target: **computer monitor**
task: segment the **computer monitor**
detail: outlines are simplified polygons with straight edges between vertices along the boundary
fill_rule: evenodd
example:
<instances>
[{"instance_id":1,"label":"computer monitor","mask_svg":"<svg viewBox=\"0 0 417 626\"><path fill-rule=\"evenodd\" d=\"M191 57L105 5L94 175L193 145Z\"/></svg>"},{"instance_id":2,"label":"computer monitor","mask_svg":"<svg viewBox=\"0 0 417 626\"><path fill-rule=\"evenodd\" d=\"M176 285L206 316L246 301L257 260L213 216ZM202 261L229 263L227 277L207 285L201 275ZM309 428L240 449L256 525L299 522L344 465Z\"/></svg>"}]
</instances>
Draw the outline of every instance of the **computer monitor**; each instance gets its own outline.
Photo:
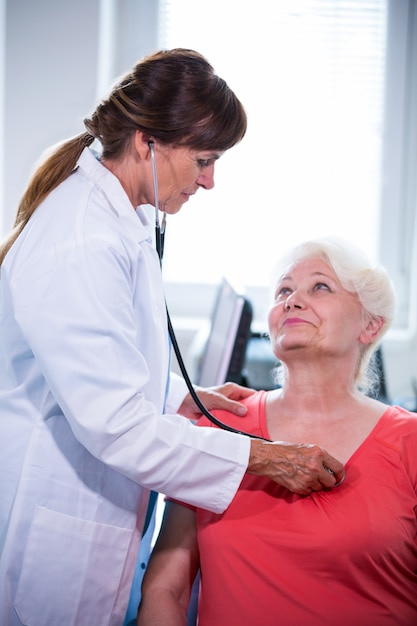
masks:
<instances>
[{"instance_id":1,"label":"computer monitor","mask_svg":"<svg viewBox=\"0 0 417 626\"><path fill-rule=\"evenodd\" d=\"M382 346L379 346L372 356L373 363L373 367L377 375L378 380L378 384L376 389L372 391L369 395L387 404L390 404L390 400L388 394L385 373L384 358L383 353Z\"/></svg>"},{"instance_id":2,"label":"computer monitor","mask_svg":"<svg viewBox=\"0 0 417 626\"><path fill-rule=\"evenodd\" d=\"M220 385L227 381L242 383L242 370L253 316L252 307L248 299L236 291L227 280L223 278L218 290L211 318L211 325L208 337L203 352L197 374L197 384L204 387Z\"/></svg>"},{"instance_id":3,"label":"computer monitor","mask_svg":"<svg viewBox=\"0 0 417 626\"><path fill-rule=\"evenodd\" d=\"M246 386L256 390L271 390L279 387L274 373L280 361L274 355L269 337L264 333L252 332L247 345L244 364L243 368Z\"/></svg>"}]
</instances>

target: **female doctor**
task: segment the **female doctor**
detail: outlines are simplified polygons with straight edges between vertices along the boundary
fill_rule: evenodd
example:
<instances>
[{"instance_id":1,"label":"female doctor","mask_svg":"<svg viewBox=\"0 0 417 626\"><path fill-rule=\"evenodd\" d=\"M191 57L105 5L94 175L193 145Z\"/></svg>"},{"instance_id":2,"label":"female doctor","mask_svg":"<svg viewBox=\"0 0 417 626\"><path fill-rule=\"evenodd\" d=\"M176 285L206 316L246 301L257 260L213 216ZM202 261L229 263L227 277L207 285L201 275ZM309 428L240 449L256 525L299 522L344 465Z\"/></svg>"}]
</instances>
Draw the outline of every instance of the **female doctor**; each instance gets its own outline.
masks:
<instances>
[{"instance_id":1,"label":"female doctor","mask_svg":"<svg viewBox=\"0 0 417 626\"><path fill-rule=\"evenodd\" d=\"M18 208L15 228L1 249L0 314L0 619L1 626L89 626L93 624L120 626L124 620L150 489L215 512L223 512L232 499L246 471L267 477L300 494L331 487L343 478L343 466L320 447L271 443L224 431L197 428L183 416L193 418L199 413L181 380L169 375L169 342L159 259L153 242L153 226L143 205L153 205L172 215L200 188L212 189L215 160L244 137L246 117L239 100L203 57L191 50L160 51L142 60L113 89L84 122L87 131L59 145L36 170ZM230 384L219 390L198 390L208 408L223 408L239 413L241 399L252 392ZM90 147L95 139L101 145L98 153Z\"/></svg>"}]
</instances>

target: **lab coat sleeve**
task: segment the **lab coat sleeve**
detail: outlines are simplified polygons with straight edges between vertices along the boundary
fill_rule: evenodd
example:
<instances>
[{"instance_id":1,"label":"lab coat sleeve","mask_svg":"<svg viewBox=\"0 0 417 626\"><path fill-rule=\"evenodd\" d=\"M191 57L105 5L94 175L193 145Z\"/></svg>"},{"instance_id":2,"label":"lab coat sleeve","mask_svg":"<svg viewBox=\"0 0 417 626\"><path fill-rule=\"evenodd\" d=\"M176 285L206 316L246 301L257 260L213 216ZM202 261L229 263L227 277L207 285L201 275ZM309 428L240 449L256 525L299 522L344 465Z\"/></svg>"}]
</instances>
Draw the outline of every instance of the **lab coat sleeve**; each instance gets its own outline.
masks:
<instances>
[{"instance_id":1,"label":"lab coat sleeve","mask_svg":"<svg viewBox=\"0 0 417 626\"><path fill-rule=\"evenodd\" d=\"M170 372L170 377L168 394L166 400L165 411L168 413L177 413L178 410L187 394L188 394L188 389L185 380L174 372Z\"/></svg>"},{"instance_id":2,"label":"lab coat sleeve","mask_svg":"<svg viewBox=\"0 0 417 626\"><path fill-rule=\"evenodd\" d=\"M220 512L228 506L242 479L249 458L249 439L232 433L195 427L189 420L174 414L163 414L162 407L152 400L153 388L165 383L162 365L152 371L149 364L160 349L157 339L166 328L165 307L161 311L150 302L141 305L150 310L148 317L143 313L146 326L139 329L132 300L133 272L130 257L121 249L119 239L114 243L98 238L77 241L42 252L35 262L31 259L14 277L11 289L14 298L16 318L53 396L69 423L75 438L95 457L110 467L146 487L197 506ZM171 409L180 403L185 388L177 378L173 384L169 401ZM135 280L146 296L150 289L144 272L143 281ZM138 348L138 333L142 336L142 349ZM149 263L149 258L143 258L143 264Z\"/></svg>"}]
</instances>

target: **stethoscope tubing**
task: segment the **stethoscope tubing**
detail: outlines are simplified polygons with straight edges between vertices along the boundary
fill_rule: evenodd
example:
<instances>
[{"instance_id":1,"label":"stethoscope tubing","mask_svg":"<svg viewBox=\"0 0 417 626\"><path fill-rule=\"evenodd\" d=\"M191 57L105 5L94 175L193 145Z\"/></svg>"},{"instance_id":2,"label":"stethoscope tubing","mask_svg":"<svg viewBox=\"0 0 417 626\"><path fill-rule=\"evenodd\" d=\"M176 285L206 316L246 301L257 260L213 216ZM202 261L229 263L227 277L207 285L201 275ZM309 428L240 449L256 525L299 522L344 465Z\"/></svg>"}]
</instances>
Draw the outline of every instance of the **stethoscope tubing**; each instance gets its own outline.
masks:
<instances>
[{"instance_id":1,"label":"stethoscope tubing","mask_svg":"<svg viewBox=\"0 0 417 626\"><path fill-rule=\"evenodd\" d=\"M236 429L229 425L217 419L204 405L199 398L190 379L184 363L182 357L175 335L172 325L168 309L166 307L169 333L174 351L183 377L186 383L188 389L195 403L203 415L209 419L209 421L213 423L222 429L227 431L257 439L269 441L263 437L248 433L242 430Z\"/></svg>"},{"instance_id":2,"label":"stethoscope tubing","mask_svg":"<svg viewBox=\"0 0 417 626\"><path fill-rule=\"evenodd\" d=\"M271 441L262 437L235 428L217 419L204 405L199 398L195 390L184 363L172 324L167 305L166 310L169 334L179 367L191 396L196 405L204 416L211 422L224 430L255 439L260 439L266 441ZM155 244L161 266L162 265L165 230L166 214L163 215L162 224L160 224L159 217L159 212L158 185L154 145L154 141L148 142L151 156L153 175L155 212Z\"/></svg>"}]
</instances>

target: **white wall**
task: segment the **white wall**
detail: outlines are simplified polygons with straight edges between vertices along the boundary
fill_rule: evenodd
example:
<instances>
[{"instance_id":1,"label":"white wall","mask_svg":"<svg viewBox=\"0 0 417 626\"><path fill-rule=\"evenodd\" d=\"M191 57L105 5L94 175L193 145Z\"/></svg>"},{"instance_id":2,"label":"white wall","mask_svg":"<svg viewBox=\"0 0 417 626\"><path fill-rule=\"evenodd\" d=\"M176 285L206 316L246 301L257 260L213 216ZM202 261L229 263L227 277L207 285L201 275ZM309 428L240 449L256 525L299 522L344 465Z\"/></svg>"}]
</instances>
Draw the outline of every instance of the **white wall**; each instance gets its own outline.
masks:
<instances>
[{"instance_id":1,"label":"white wall","mask_svg":"<svg viewBox=\"0 0 417 626\"><path fill-rule=\"evenodd\" d=\"M4 202L6 227L14 217L17 204L36 161L47 147L71 135L82 132L82 119L94 104L96 83L98 22L98 0L72 0L68 2L61 0L6 0L5 112L5 179Z\"/></svg>"},{"instance_id":2,"label":"white wall","mask_svg":"<svg viewBox=\"0 0 417 626\"><path fill-rule=\"evenodd\" d=\"M3 205L4 191L4 175L5 153L5 142L4 131L5 127L4 98L5 72L5 60L6 56L5 52L6 32L6 0L0 0L0 229L0 234L4 232L4 213L1 209Z\"/></svg>"},{"instance_id":3,"label":"white wall","mask_svg":"<svg viewBox=\"0 0 417 626\"><path fill-rule=\"evenodd\" d=\"M157 47L156 17L158 9L158 0L20 0L2 0L5 7L4 106L5 121L4 130L4 183L2 207L4 228L8 230L13 220L18 202L35 164L45 149L57 142L85 130L81 120L95 108L98 84L103 83L102 70L103 62L108 75L108 83L131 66L139 58ZM100 37L100 18L103 12L110 12L117 3L116 15L102 41ZM108 64L104 54L110 49L116 52Z\"/></svg>"}]
</instances>

